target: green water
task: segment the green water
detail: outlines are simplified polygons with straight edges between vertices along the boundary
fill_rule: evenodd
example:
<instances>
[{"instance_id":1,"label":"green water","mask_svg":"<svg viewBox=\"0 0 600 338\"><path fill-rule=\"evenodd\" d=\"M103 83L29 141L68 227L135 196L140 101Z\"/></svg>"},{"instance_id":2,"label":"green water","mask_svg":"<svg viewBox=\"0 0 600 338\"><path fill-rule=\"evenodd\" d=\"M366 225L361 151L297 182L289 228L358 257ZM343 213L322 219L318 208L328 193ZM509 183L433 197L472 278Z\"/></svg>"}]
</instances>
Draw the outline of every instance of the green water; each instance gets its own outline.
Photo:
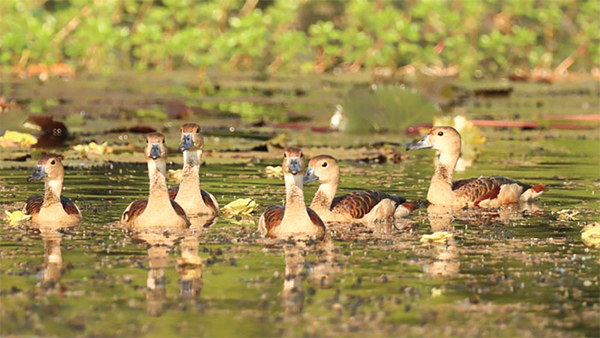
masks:
<instances>
[{"instance_id":1,"label":"green water","mask_svg":"<svg viewBox=\"0 0 600 338\"><path fill-rule=\"evenodd\" d=\"M79 204L85 220L76 228L55 230L30 228L25 224L10 227L3 219L0 230L0 335L54 336L598 336L600 316L600 252L581 243L582 226L599 221L600 147L598 131L528 131L484 129L488 142L474 165L455 178L500 174L515 179L551 186L537 204L523 210L464 213L438 217L422 207L408 219L375 228L345 225L330 227L331 241L302 248L266 242L258 236L256 223L264 207L281 203L284 195L283 180L264 177L264 166L280 164L278 149L265 153L241 151L263 142L254 137L266 129L248 127L242 122L233 122L241 135L222 137L213 128L207 135L206 165L201 170L201 186L215 195L221 206L239 197L253 197L260 206L249 220L219 218L214 226L180 232L130 234L118 227L118 218L130 202L147 194L146 166L123 163L144 161L139 154L124 152L99 157L81 158L65 147L67 169L64 194ZM404 144L411 139L398 133L355 137L341 134L316 134L306 130L284 130L292 144L303 146L306 157L330 152L342 159L341 192L371 188L400 194L410 200L424 200L433 167L433 152L425 151L410 152L400 164L355 161L381 149L368 145L382 140ZM9 159L29 150L19 149L1 153L0 204L2 210L20 210L28 196L42 192L42 183L25 181L32 171L35 159L20 163ZM93 130L91 137L78 133L68 144L94 139L118 142L118 135L96 133L106 126L131 125L142 121L165 130L174 148L179 121L117 120L105 117L77 125L72 130ZM293 99L293 91L280 94L320 124L326 123L327 99L315 106L324 113L311 113L307 107L319 94ZM516 109L509 100L494 99L491 107L465 105L471 118L487 114L490 109L509 106L531 117L541 112L527 103ZM449 240L443 245L421 243L422 236L440 230L449 232ZM575 95L561 105L579 108L582 97ZM206 118L206 125L215 127L229 124L217 118ZM12 129L16 122L2 114L3 129ZM527 86L514 95L529 103ZM306 202L310 200L317 186L305 186ZM532 101L547 99L545 86ZM171 160L180 164L182 155L172 152ZM16 86L13 93L17 98L26 94ZM597 96L583 96L596 106ZM129 135L139 145L143 136ZM403 152L402 145L391 148ZM107 113L111 106L98 109ZM355 148L337 148L338 144Z\"/></svg>"}]
</instances>

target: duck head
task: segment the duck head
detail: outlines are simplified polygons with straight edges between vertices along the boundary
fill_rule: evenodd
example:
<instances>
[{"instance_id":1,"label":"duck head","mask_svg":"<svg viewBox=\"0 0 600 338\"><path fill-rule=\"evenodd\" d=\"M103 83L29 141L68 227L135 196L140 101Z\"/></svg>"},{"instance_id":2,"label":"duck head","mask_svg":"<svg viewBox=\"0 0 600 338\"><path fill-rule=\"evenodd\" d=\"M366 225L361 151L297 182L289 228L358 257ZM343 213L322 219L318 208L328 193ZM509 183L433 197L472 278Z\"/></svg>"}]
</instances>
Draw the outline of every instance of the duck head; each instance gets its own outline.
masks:
<instances>
[{"instance_id":1,"label":"duck head","mask_svg":"<svg viewBox=\"0 0 600 338\"><path fill-rule=\"evenodd\" d=\"M147 134L146 140L145 155L148 159L157 160L161 160L166 161L167 153L167 148L165 144L165 138L163 134L155 132L153 133Z\"/></svg>"},{"instance_id":2,"label":"duck head","mask_svg":"<svg viewBox=\"0 0 600 338\"><path fill-rule=\"evenodd\" d=\"M318 180L320 184L337 183L339 182L340 170L339 166L335 158L328 155L320 155L312 158L309 162L308 167L304 176L303 181L304 184Z\"/></svg>"},{"instance_id":3,"label":"duck head","mask_svg":"<svg viewBox=\"0 0 600 338\"><path fill-rule=\"evenodd\" d=\"M38 162L35 169L33 174L28 177L27 181L30 182L35 179L43 179L44 181L48 181L56 179L62 179L64 175L64 169L63 165L59 156L55 155L43 155Z\"/></svg>"},{"instance_id":4,"label":"duck head","mask_svg":"<svg viewBox=\"0 0 600 338\"><path fill-rule=\"evenodd\" d=\"M422 149L426 149L430 148L436 150L440 153L447 154L460 154L461 150L461 136L454 128L445 126L447 127L433 127L420 141L411 143L406 146L406 150Z\"/></svg>"},{"instance_id":5,"label":"duck head","mask_svg":"<svg viewBox=\"0 0 600 338\"><path fill-rule=\"evenodd\" d=\"M179 149L180 151L193 150L202 150L204 143L203 137L201 133L201 129L199 125L195 123L186 123L180 127L181 136Z\"/></svg>"},{"instance_id":6,"label":"duck head","mask_svg":"<svg viewBox=\"0 0 600 338\"><path fill-rule=\"evenodd\" d=\"M302 175L302 171L304 164L304 157L300 148L287 148L284 153L284 157L282 167L284 175L288 175L290 174L294 176Z\"/></svg>"}]
</instances>

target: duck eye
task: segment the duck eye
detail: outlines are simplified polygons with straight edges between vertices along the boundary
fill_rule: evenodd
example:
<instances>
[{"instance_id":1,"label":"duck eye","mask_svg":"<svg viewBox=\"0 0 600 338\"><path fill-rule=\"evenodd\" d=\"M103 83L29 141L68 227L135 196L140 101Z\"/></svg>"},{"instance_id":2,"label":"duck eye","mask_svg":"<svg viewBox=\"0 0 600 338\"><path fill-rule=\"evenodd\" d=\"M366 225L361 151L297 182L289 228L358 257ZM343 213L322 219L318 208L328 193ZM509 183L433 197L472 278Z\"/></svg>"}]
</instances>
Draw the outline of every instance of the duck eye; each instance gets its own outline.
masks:
<instances>
[{"instance_id":1,"label":"duck eye","mask_svg":"<svg viewBox=\"0 0 600 338\"><path fill-rule=\"evenodd\" d=\"M56 163L55 159L54 161L53 159L51 162L51 165L55 165Z\"/></svg>"},{"instance_id":2,"label":"duck eye","mask_svg":"<svg viewBox=\"0 0 600 338\"><path fill-rule=\"evenodd\" d=\"M438 134L438 136L442 136L445 134L441 131L439 131Z\"/></svg>"},{"instance_id":3,"label":"duck eye","mask_svg":"<svg viewBox=\"0 0 600 338\"><path fill-rule=\"evenodd\" d=\"M287 153L284 153L284 158L287 158Z\"/></svg>"},{"instance_id":4,"label":"duck eye","mask_svg":"<svg viewBox=\"0 0 600 338\"><path fill-rule=\"evenodd\" d=\"M322 165L323 168L326 168L328 165L327 161L326 163L325 161Z\"/></svg>"},{"instance_id":5,"label":"duck eye","mask_svg":"<svg viewBox=\"0 0 600 338\"><path fill-rule=\"evenodd\" d=\"M163 145L165 143L165 139L163 139L162 141Z\"/></svg>"},{"instance_id":6,"label":"duck eye","mask_svg":"<svg viewBox=\"0 0 600 338\"><path fill-rule=\"evenodd\" d=\"M196 131L197 134L200 134L200 130L198 128Z\"/></svg>"},{"instance_id":7,"label":"duck eye","mask_svg":"<svg viewBox=\"0 0 600 338\"><path fill-rule=\"evenodd\" d=\"M147 138L146 141L147 145L149 142L149 140Z\"/></svg>"}]
</instances>

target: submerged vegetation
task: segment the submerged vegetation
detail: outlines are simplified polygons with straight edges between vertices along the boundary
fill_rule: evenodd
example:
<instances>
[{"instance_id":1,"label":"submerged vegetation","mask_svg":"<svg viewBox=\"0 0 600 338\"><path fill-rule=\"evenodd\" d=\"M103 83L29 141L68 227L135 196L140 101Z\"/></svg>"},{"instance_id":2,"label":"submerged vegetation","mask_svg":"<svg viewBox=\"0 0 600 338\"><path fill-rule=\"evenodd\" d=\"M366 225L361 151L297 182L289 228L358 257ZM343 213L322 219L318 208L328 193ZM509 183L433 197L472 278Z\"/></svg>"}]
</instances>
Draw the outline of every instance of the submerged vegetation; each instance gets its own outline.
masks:
<instances>
[{"instance_id":1,"label":"submerged vegetation","mask_svg":"<svg viewBox=\"0 0 600 338\"><path fill-rule=\"evenodd\" d=\"M96 72L108 72L126 69L172 69L193 67L202 71L211 68L250 70L265 72L322 72L336 70L374 70L380 67L392 70L409 65L419 68L427 67L438 72L457 72L462 77L509 75L513 72L528 72L535 69L589 71L600 64L600 31L597 24L600 13L600 2L592 0L535 1L531 0L487 1L365 1L233 0L181 1L177 0L147 1L33 1L5 0L0 2L0 47L0 64L24 71L31 65L65 63L74 69Z\"/></svg>"}]
</instances>

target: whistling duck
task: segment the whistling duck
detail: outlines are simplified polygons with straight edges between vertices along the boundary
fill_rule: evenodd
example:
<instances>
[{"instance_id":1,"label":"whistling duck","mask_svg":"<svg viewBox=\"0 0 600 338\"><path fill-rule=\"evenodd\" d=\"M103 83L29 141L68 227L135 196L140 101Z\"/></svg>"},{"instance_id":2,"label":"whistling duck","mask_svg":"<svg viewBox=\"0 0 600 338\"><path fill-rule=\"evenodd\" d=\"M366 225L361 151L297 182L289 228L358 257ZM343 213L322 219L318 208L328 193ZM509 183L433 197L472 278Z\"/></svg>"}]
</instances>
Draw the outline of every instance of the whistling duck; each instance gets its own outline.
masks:
<instances>
[{"instance_id":1,"label":"whistling duck","mask_svg":"<svg viewBox=\"0 0 600 338\"><path fill-rule=\"evenodd\" d=\"M61 195L64 176L64 168L60 158L55 155L45 155L40 158L33 174L27 179L29 182L35 179L43 179L45 183L45 192L44 196L38 195L29 197L22 212L30 216L33 223L40 224L59 224L65 226L78 224L82 218L79 208L68 198Z\"/></svg>"},{"instance_id":2,"label":"whistling duck","mask_svg":"<svg viewBox=\"0 0 600 338\"><path fill-rule=\"evenodd\" d=\"M199 215L218 215L219 211L218 203L213 195L205 191L200 189L199 175L199 171L201 164L201 157L204 143L204 139L200 132L200 126L194 123L185 123L181 128L180 151L183 151L183 158L184 162L182 171L183 177L180 185L169 190L169 194L170 198L176 201L185 211L188 216Z\"/></svg>"},{"instance_id":3,"label":"whistling duck","mask_svg":"<svg viewBox=\"0 0 600 338\"><path fill-rule=\"evenodd\" d=\"M153 227L174 227L183 228L189 226L189 221L183 209L178 203L169 199L169 195L166 183L166 164L167 150L164 136L159 133L149 133L146 139L145 155L147 159L149 180L150 182L149 195L148 199L142 199L132 202L124 212L121 218L121 223L128 227L140 228Z\"/></svg>"},{"instance_id":4,"label":"whistling duck","mask_svg":"<svg viewBox=\"0 0 600 338\"><path fill-rule=\"evenodd\" d=\"M303 191L303 181L302 171L304 164L304 158L300 149L294 148L287 148L284 153L284 157L282 166L286 190L286 199L285 206L269 206L260 218L259 223L259 230L264 236L274 238L286 238L292 236L321 236L325 234L325 226L323 222L316 213L305 205Z\"/></svg>"},{"instance_id":5,"label":"whistling duck","mask_svg":"<svg viewBox=\"0 0 600 338\"><path fill-rule=\"evenodd\" d=\"M335 158L327 155L320 155L311 159L304 177L303 184L318 180L320 184L319 188L314 197L310 206L325 222L350 222L354 221L370 223L389 220L406 216L412 211L417 208L416 204L407 202L403 197L376 191L369 191L353 192L346 195L335 197L340 178L340 168Z\"/></svg>"},{"instance_id":6,"label":"whistling duck","mask_svg":"<svg viewBox=\"0 0 600 338\"><path fill-rule=\"evenodd\" d=\"M530 201L537 198L548 188L544 185L530 185L498 176L475 178L453 181L453 173L461 152L461 136L453 127L434 127L419 141L407 145L406 150L431 148L437 151L437 155L439 160L428 191L427 200L431 204L455 207L495 207L510 204Z\"/></svg>"}]
</instances>

